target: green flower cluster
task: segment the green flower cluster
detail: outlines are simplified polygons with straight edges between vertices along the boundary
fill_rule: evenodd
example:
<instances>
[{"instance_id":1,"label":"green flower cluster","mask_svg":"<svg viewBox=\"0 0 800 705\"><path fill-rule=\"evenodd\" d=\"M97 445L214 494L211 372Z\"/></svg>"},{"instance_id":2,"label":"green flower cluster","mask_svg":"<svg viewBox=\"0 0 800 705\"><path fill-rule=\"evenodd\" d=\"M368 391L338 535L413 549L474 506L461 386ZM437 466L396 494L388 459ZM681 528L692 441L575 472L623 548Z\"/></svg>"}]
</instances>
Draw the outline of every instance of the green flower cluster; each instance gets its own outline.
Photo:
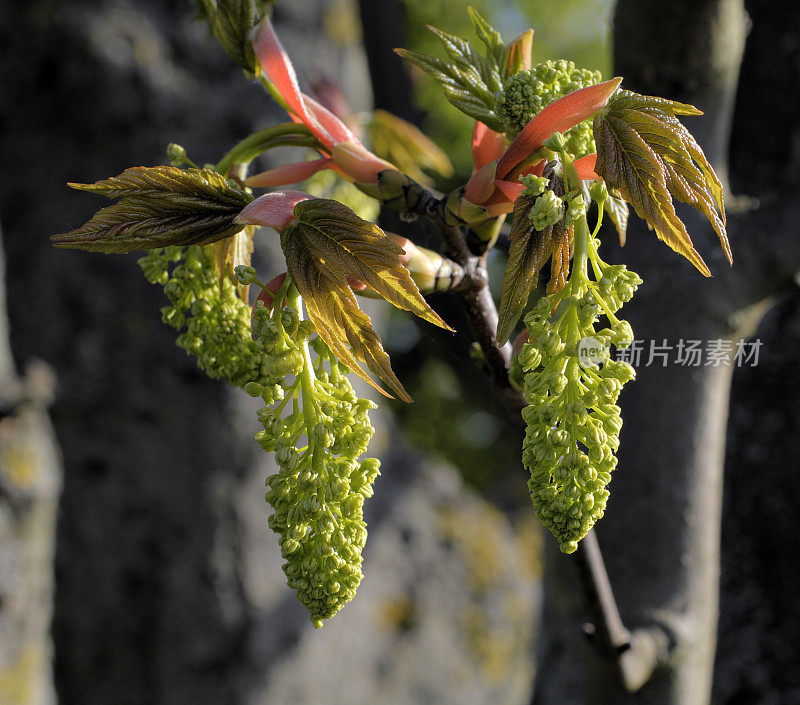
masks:
<instances>
[{"instance_id":1,"label":"green flower cluster","mask_svg":"<svg viewBox=\"0 0 800 705\"><path fill-rule=\"evenodd\" d=\"M234 287L226 278L222 283L207 251L198 245L186 249L175 247L152 250L138 262L149 282L162 285L171 304L161 309L163 321L177 330L186 327L186 331L178 337L176 343L188 353L196 357L198 365L212 378L224 378L239 388L251 381L263 381L268 375L268 360L264 358L250 334L250 307L238 296Z\"/></svg>"},{"instance_id":2,"label":"green flower cluster","mask_svg":"<svg viewBox=\"0 0 800 705\"><path fill-rule=\"evenodd\" d=\"M206 250L196 247L153 250L138 261L149 281L163 285L171 304L161 310L164 321L177 329L187 327L177 341L211 377L223 377L266 403L257 415L264 428L255 438L266 451L274 452L280 471L268 478L266 498L274 510L267 525L278 534L288 582L309 611L312 622L318 627L353 597L362 577L362 553L367 534L362 510L364 500L372 495L372 485L379 472L379 461L372 458L361 459L374 432L367 414L376 404L357 397L347 378L348 369L339 363L319 337L311 343L318 356L312 365L308 340L314 333L314 324L300 319L300 298L288 281L269 307L260 300L252 311L226 279L222 284ZM241 281L256 283L253 268L243 267L237 273Z\"/></svg>"},{"instance_id":3,"label":"green flower cluster","mask_svg":"<svg viewBox=\"0 0 800 705\"><path fill-rule=\"evenodd\" d=\"M543 194L537 197L527 216L532 222L536 230L541 231L561 220L564 214L563 205L563 200L551 190L547 189Z\"/></svg>"},{"instance_id":4,"label":"green flower cluster","mask_svg":"<svg viewBox=\"0 0 800 705\"><path fill-rule=\"evenodd\" d=\"M257 412L264 429L255 436L265 450L274 451L280 471L268 478L266 498L275 511L268 519L269 527L278 534L289 586L296 590L299 601L307 608L316 627L339 611L354 595L362 577L362 552L367 535L363 514L363 501L372 495L372 484L379 472L379 461L373 458L358 460L366 450L374 431L368 417L368 410L376 407L372 401L358 398L347 378L347 368L340 364L320 338L312 342L317 355L316 364L311 365L303 322L298 323L296 311L288 308L280 312L258 305L252 322L260 345L276 360L276 372L295 375L292 383L285 379L263 390L248 384L248 393L261 395L268 405Z\"/></svg>"},{"instance_id":5,"label":"green flower cluster","mask_svg":"<svg viewBox=\"0 0 800 705\"><path fill-rule=\"evenodd\" d=\"M588 245L589 255L595 277L573 275L561 291L542 298L525 318L530 340L522 348L516 361L524 373L524 392L528 404L522 412L527 428L523 449L523 462L532 475L528 485L537 516L557 539L563 552L570 553L576 550L578 542L603 514L609 494L606 488L615 467L621 425L620 408L616 404L622 386L636 375L627 362L608 359L610 344L622 349L632 344L633 335L629 324L613 315L630 298L642 280L622 265L606 265L597 254L598 241L590 237ZM609 327L594 330L601 314L607 316Z\"/></svg>"},{"instance_id":6,"label":"green flower cluster","mask_svg":"<svg viewBox=\"0 0 800 705\"><path fill-rule=\"evenodd\" d=\"M503 89L495 94L495 111L500 120L504 123L507 136L512 139L517 136L529 121L546 106L558 99L576 90L599 83L602 79L600 72L576 68L573 62L564 60L542 62L529 70L510 76L504 81ZM567 152L577 158L596 151L590 121L585 121L564 133Z\"/></svg>"}]
</instances>

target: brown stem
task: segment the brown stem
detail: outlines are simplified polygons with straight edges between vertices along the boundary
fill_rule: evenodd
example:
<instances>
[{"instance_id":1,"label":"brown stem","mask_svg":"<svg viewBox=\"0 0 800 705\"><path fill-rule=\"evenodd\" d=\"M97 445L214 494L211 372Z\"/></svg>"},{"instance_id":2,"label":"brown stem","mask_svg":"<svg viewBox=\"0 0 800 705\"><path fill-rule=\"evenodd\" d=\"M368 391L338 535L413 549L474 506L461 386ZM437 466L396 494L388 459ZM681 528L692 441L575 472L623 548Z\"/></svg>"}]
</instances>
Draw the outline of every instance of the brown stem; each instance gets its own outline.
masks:
<instances>
[{"instance_id":1,"label":"brown stem","mask_svg":"<svg viewBox=\"0 0 800 705\"><path fill-rule=\"evenodd\" d=\"M583 585L588 611L593 621L585 627L587 634L600 651L615 657L623 685L628 692L636 692L647 682L658 665L667 661L672 643L666 632L660 625L629 631L623 624L608 576L596 534L592 529L580 542L576 557Z\"/></svg>"},{"instance_id":2,"label":"brown stem","mask_svg":"<svg viewBox=\"0 0 800 705\"><path fill-rule=\"evenodd\" d=\"M446 224L439 214L439 209L428 208L425 214L436 223L442 236L448 256L465 270L467 285L458 289L456 293L465 309L474 335L481 348L494 381L499 390L510 390L508 371L511 360L511 345L498 346L496 336L498 317L496 307L489 288L485 256L472 255L468 247L461 228Z\"/></svg>"}]
</instances>

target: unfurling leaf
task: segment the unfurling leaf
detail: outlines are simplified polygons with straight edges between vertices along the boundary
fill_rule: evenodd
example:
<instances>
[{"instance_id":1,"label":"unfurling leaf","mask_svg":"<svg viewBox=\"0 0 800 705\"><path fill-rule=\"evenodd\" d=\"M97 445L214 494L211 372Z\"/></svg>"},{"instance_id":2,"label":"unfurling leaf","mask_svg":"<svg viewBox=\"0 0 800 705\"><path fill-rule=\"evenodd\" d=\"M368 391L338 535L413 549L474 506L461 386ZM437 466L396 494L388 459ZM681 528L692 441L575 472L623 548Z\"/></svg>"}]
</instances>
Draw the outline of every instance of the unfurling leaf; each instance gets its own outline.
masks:
<instances>
[{"instance_id":1,"label":"unfurling leaf","mask_svg":"<svg viewBox=\"0 0 800 705\"><path fill-rule=\"evenodd\" d=\"M486 48L485 58L465 40L432 27L427 28L439 38L449 57L448 61L405 49L396 49L397 53L418 66L440 84L448 101L461 111L496 131L503 132L503 125L494 112L495 93L500 90L508 69L509 48L504 45L500 34L471 7L469 13L475 32Z\"/></svg>"},{"instance_id":2,"label":"unfurling leaf","mask_svg":"<svg viewBox=\"0 0 800 705\"><path fill-rule=\"evenodd\" d=\"M558 236L564 229L562 220L555 225L549 225L542 230L537 230L528 216L532 209L537 197L524 195L519 197L515 203L513 213L513 223L510 234L511 244L502 284L501 299L498 314L497 342L502 345L508 340L524 310L530 294L537 284L539 272L553 253L556 243L555 232Z\"/></svg>"},{"instance_id":3,"label":"unfurling leaf","mask_svg":"<svg viewBox=\"0 0 800 705\"><path fill-rule=\"evenodd\" d=\"M250 41L250 34L268 9L271 0L199 0L198 7L200 17L207 22L212 32L231 59L244 69L255 72L256 60Z\"/></svg>"},{"instance_id":4,"label":"unfurling leaf","mask_svg":"<svg viewBox=\"0 0 800 705\"><path fill-rule=\"evenodd\" d=\"M595 170L605 181L610 189L616 189L667 245L691 261L702 274L710 276L708 268L694 246L684 225L675 212L673 199L693 206L707 217L716 231L728 261L732 260L725 227L725 218L721 184L698 144L678 119L676 115L697 115L701 112L690 105L620 90L595 117L593 126L598 155ZM620 227L612 210L612 220Z\"/></svg>"},{"instance_id":5,"label":"unfurling leaf","mask_svg":"<svg viewBox=\"0 0 800 705\"><path fill-rule=\"evenodd\" d=\"M506 77L511 49L505 45L501 34L473 7L469 5L467 9L469 18L476 34L484 45L488 62L491 64L492 70L498 72L501 79Z\"/></svg>"},{"instance_id":6,"label":"unfurling leaf","mask_svg":"<svg viewBox=\"0 0 800 705\"><path fill-rule=\"evenodd\" d=\"M570 263L573 255L574 241L574 224L565 225L563 219L553 226L553 253L551 259L551 277L545 290L548 295L560 291L566 284L569 277Z\"/></svg>"},{"instance_id":7,"label":"unfurling leaf","mask_svg":"<svg viewBox=\"0 0 800 705\"><path fill-rule=\"evenodd\" d=\"M366 314L359 309L348 279L361 281L383 298L397 307L409 311L438 326L451 330L423 299L401 259L402 249L391 241L376 225L363 220L342 204L328 199L311 199L299 203L294 207L295 220L281 231L281 242L289 272L320 335L340 361L382 392L358 363L363 362L376 374L403 400L410 401L410 397L392 371L388 357Z\"/></svg>"},{"instance_id":8,"label":"unfurling leaf","mask_svg":"<svg viewBox=\"0 0 800 705\"><path fill-rule=\"evenodd\" d=\"M395 49L398 54L416 65L431 76L441 87L447 100L460 111L473 118L482 122L495 131L502 131L503 126L494 111L494 94L481 79L478 71L473 67L443 60L406 49Z\"/></svg>"},{"instance_id":9,"label":"unfurling leaf","mask_svg":"<svg viewBox=\"0 0 800 705\"><path fill-rule=\"evenodd\" d=\"M608 214L618 233L620 244L625 246L629 211L628 204L622 199L610 193L604 204L605 212Z\"/></svg>"},{"instance_id":10,"label":"unfurling leaf","mask_svg":"<svg viewBox=\"0 0 800 705\"><path fill-rule=\"evenodd\" d=\"M221 287L226 276L236 288L239 296L243 301L248 302L249 285L242 284L235 274L235 267L240 266L250 266L252 255L254 248L253 241L255 226L246 226L241 231L230 237L212 244L208 246L212 260L218 273Z\"/></svg>"},{"instance_id":11,"label":"unfurling leaf","mask_svg":"<svg viewBox=\"0 0 800 705\"><path fill-rule=\"evenodd\" d=\"M424 185L431 186L431 181L421 169L427 169L444 176L452 176L453 168L446 153L414 125L386 111L378 109L373 111L372 116L367 128L373 152L380 157L384 158L396 165L401 172L408 174L411 178Z\"/></svg>"},{"instance_id":12,"label":"unfurling leaf","mask_svg":"<svg viewBox=\"0 0 800 705\"><path fill-rule=\"evenodd\" d=\"M129 168L118 176L90 184L68 184L73 188L121 200L114 205L101 209L86 223L73 231L50 237L56 247L107 253L121 253L170 246L206 245L231 237L244 227L233 220L252 199L251 195L215 171L204 169L183 169L165 166Z\"/></svg>"}]
</instances>

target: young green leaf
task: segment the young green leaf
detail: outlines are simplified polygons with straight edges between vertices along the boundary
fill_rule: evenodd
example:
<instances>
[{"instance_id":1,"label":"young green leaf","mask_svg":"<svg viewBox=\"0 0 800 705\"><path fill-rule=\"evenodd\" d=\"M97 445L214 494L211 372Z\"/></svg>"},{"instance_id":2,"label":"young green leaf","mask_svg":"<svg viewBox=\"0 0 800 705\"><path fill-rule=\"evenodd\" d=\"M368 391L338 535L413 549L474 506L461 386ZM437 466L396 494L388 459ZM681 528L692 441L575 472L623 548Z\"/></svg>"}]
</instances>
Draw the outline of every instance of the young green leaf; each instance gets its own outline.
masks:
<instances>
[{"instance_id":1,"label":"young green leaf","mask_svg":"<svg viewBox=\"0 0 800 705\"><path fill-rule=\"evenodd\" d=\"M498 72L501 79L505 77L506 69L508 63L510 50L505 44L501 34L483 17L478 12L473 6L467 8L470 21L476 34L486 48L487 58Z\"/></svg>"},{"instance_id":2,"label":"young green leaf","mask_svg":"<svg viewBox=\"0 0 800 705\"><path fill-rule=\"evenodd\" d=\"M87 223L72 231L50 237L56 247L107 253L121 253L170 246L206 245L236 235L244 226L234 222L235 216L252 200L252 196L214 171L203 169L181 169L174 167L131 167L118 176L90 184L68 184L73 188L121 200L116 204L99 210Z\"/></svg>"},{"instance_id":3,"label":"young green leaf","mask_svg":"<svg viewBox=\"0 0 800 705\"><path fill-rule=\"evenodd\" d=\"M207 22L212 32L231 59L244 69L254 72L256 67L256 60L250 41L250 33L259 22L267 10L270 0L199 0L198 7L200 17Z\"/></svg>"},{"instance_id":4,"label":"young green leaf","mask_svg":"<svg viewBox=\"0 0 800 705\"><path fill-rule=\"evenodd\" d=\"M391 369L389 359L372 327L369 317L359 308L347 279L357 280L365 284L390 303L415 314L435 325L451 330L424 300L400 258L403 250L389 239L380 228L362 219L337 201L326 199L311 199L298 203L294 208L295 219L281 231L281 242L289 272L320 335L343 363L378 389L357 362L362 361L405 401L411 400Z\"/></svg>"},{"instance_id":5,"label":"young green leaf","mask_svg":"<svg viewBox=\"0 0 800 705\"><path fill-rule=\"evenodd\" d=\"M415 64L433 78L441 87L447 100L456 108L471 117L482 122L496 131L500 131L504 128L494 112L494 94L483 81L478 71L473 66L463 66L453 62L449 62L417 52L401 48L395 50L399 55Z\"/></svg>"},{"instance_id":6,"label":"young green leaf","mask_svg":"<svg viewBox=\"0 0 800 705\"><path fill-rule=\"evenodd\" d=\"M470 18L476 33L486 48L485 58L465 40L432 27L427 27L441 41L450 62L406 49L396 49L397 53L418 66L440 84L448 101L464 113L482 122L495 131L502 131L503 126L494 111L495 93L501 89L507 72L509 50L503 43L501 35L484 19L474 9L470 8Z\"/></svg>"},{"instance_id":7,"label":"young green leaf","mask_svg":"<svg viewBox=\"0 0 800 705\"><path fill-rule=\"evenodd\" d=\"M513 223L510 234L511 244L502 284L500 304L498 314L497 342L502 345L508 340L524 310L531 292L536 287L539 272L553 252L556 240L554 236L555 226L549 225L542 230L536 230L528 215L536 201L536 197L524 195L518 198L514 205L513 216ZM564 230L562 225L559 230Z\"/></svg>"},{"instance_id":8,"label":"young green leaf","mask_svg":"<svg viewBox=\"0 0 800 705\"><path fill-rule=\"evenodd\" d=\"M666 244L690 260L704 276L711 276L708 268L694 246L684 225L675 212L673 199L692 205L707 217L716 231L728 261L732 260L725 227L725 218L721 184L698 144L675 115L697 115L701 112L689 105L620 90L595 117L593 127L598 155L595 170L606 182L610 190L615 188Z\"/></svg>"}]
</instances>

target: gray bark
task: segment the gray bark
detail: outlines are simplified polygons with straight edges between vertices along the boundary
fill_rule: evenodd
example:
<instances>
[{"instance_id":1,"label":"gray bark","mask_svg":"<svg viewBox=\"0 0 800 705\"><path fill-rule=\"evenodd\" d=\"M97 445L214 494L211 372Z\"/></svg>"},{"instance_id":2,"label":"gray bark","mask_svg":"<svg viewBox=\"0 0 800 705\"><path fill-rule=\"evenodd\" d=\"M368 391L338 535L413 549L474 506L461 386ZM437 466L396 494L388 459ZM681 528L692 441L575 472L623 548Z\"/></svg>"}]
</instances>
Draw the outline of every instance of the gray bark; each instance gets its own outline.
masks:
<instances>
[{"instance_id":1,"label":"gray bark","mask_svg":"<svg viewBox=\"0 0 800 705\"><path fill-rule=\"evenodd\" d=\"M30 364L25 379L18 379L9 343L5 303L5 264L0 243L0 636L0 702L9 705L54 705L55 701L52 673L52 648L49 631L54 588L53 559L55 548L56 511L61 480L61 466L53 432L46 411L52 396L52 378L46 366L39 362Z\"/></svg>"},{"instance_id":2,"label":"gray bark","mask_svg":"<svg viewBox=\"0 0 800 705\"><path fill-rule=\"evenodd\" d=\"M743 370L734 378L726 464L719 646L715 674L714 702L722 704L787 705L800 700L800 675L795 665L800 662L800 606L795 596L800 579L800 516L796 510L800 499L796 474L800 420L797 415L800 376L796 368L800 329L800 299L796 285L765 317L756 332L764 353L757 367ZM759 276L761 289L778 295L785 273L796 260L797 187L800 182L800 107L796 98L800 89L800 15L794 2L749 1L747 7L753 23L742 68L733 132L731 167L734 184L754 195L775 215L765 218L753 234L764 234L751 250L778 271L779 277Z\"/></svg>"},{"instance_id":3,"label":"gray bark","mask_svg":"<svg viewBox=\"0 0 800 705\"><path fill-rule=\"evenodd\" d=\"M795 290L766 315L755 336L763 343L759 366L742 370L734 377L727 454L724 499L719 644L715 669L713 702L723 705L790 705L800 699L800 675L796 666L800 661L800 607L797 600L797 586L800 582L800 520L796 508L800 502L800 489L796 480L797 457L800 452L800 426L796 409L800 395L800 375L796 373L797 352L800 347L800 294Z\"/></svg>"}]
</instances>

